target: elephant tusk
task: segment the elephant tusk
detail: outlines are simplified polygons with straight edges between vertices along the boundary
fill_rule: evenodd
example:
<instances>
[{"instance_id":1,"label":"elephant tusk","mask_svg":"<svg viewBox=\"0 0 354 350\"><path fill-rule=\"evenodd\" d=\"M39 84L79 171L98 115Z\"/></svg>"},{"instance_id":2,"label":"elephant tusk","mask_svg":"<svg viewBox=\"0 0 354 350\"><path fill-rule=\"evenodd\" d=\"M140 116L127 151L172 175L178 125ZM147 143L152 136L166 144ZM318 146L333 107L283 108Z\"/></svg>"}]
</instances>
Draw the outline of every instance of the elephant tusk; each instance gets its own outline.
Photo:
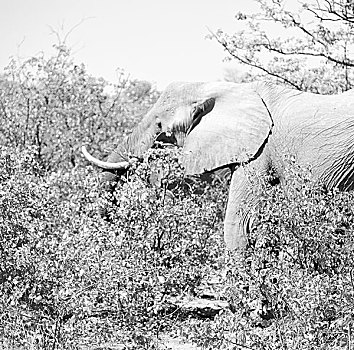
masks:
<instances>
[{"instance_id":1,"label":"elephant tusk","mask_svg":"<svg viewBox=\"0 0 354 350\"><path fill-rule=\"evenodd\" d=\"M82 152L85 158L90 162L101 168L108 170L113 170L126 169L130 167L131 163L132 162L127 161L117 162L113 163L104 161L102 161L92 156L87 150L85 146L82 146Z\"/></svg>"}]
</instances>

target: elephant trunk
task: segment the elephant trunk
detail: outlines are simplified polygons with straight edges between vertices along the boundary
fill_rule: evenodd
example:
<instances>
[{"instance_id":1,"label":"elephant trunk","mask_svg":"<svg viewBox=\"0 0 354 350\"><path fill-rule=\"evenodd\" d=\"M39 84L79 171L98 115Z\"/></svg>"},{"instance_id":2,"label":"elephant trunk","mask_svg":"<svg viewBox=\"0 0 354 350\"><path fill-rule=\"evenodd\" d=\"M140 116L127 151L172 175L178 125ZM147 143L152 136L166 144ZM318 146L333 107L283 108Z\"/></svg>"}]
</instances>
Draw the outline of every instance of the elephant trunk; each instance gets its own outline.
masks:
<instances>
[{"instance_id":1,"label":"elephant trunk","mask_svg":"<svg viewBox=\"0 0 354 350\"><path fill-rule=\"evenodd\" d=\"M153 146L157 134L159 130L154 119L152 114L147 114L142 120L122 142L117 147L117 148L110 153L106 161L102 161L94 157L88 153L85 146L82 147L83 154L88 161L103 169L104 169L101 177L101 181L105 189L111 192L113 192L119 177L125 173L131 164L131 158L140 158L144 152Z\"/></svg>"}]
</instances>

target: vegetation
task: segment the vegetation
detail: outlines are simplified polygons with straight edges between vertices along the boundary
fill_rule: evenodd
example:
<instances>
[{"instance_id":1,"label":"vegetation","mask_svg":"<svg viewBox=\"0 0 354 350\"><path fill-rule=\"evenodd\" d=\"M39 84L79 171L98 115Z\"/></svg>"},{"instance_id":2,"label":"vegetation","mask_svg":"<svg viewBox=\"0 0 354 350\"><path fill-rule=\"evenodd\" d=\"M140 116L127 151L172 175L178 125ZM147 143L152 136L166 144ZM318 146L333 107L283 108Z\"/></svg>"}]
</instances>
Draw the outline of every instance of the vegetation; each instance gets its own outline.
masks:
<instances>
[{"instance_id":1,"label":"vegetation","mask_svg":"<svg viewBox=\"0 0 354 350\"><path fill-rule=\"evenodd\" d=\"M212 322L194 322L194 340L208 348L281 349L350 349L354 323L352 315L354 288L353 279L354 233L354 213L353 206L354 194L350 192L327 191L319 185L315 187L311 181L311 169L299 168L294 161L289 161L287 169L289 182L285 191L280 187L271 187L265 184L261 185L260 209L256 228L251 235L252 246L250 247L242 264L232 257L226 266L227 272L225 296L232 307L217 316Z\"/></svg>"},{"instance_id":2,"label":"vegetation","mask_svg":"<svg viewBox=\"0 0 354 350\"><path fill-rule=\"evenodd\" d=\"M143 179L149 176L150 163L155 156L148 157L119 189L116 194L120 201L117 208L111 208L111 222L104 221L97 214L99 199L102 195L98 185L97 172L91 168L79 167L70 170L46 173L36 159L38 149L34 148L21 153L2 147L1 168L1 244L0 248L1 260L1 321L0 334L4 348L45 349L69 349L93 347L107 343L107 349L116 344L125 344L127 349L152 348L159 333L171 329L176 319L181 317L169 299L188 293L194 295L202 277L212 269L216 269L221 255L219 228L222 207L212 191L199 196L193 194L194 185L184 189L176 180L181 180L182 173L174 154L159 156L171 159L171 173L163 179L166 187L173 178L173 188L166 193L166 188L150 187Z\"/></svg>"},{"instance_id":3,"label":"vegetation","mask_svg":"<svg viewBox=\"0 0 354 350\"><path fill-rule=\"evenodd\" d=\"M70 50L62 45L55 46L57 54L47 59L42 55L28 59L21 63L13 59L5 69L0 81L0 110L2 123L0 127L0 144L16 148L23 148L29 146L36 146L37 158L47 170L56 170L62 168L70 168L83 163L79 150L82 143L87 142L99 147L99 151L104 152L105 147L111 147L119 141L121 136L132 128L140 119L142 114L156 101L158 94L152 90L149 83L142 81L131 81L121 72L118 83L112 86L102 79L94 78L88 75L83 64L79 65L75 64L70 56ZM107 94L108 90L113 90L113 94Z\"/></svg>"},{"instance_id":4,"label":"vegetation","mask_svg":"<svg viewBox=\"0 0 354 350\"><path fill-rule=\"evenodd\" d=\"M99 185L99 172L86 164L80 153L81 144L88 141L103 153L105 144L117 142L139 119L136 115L147 109L155 100L158 94L145 82L131 81L123 77L111 96L105 93L108 84L103 80L90 77L84 67L75 65L67 48L59 45L55 58L35 57L21 64L12 61L2 78L1 119L5 121L0 130L1 147L0 168L0 344L5 349L75 349L122 346L127 349L156 348L160 334L177 329L176 320L187 318L173 301L185 295L195 295L203 277L220 268L222 254L221 223L226 193L194 180L184 181L177 150L153 150L123 179L115 194L120 205L112 206L111 201L103 195ZM110 206L110 222L100 218L97 213L103 200Z\"/></svg>"},{"instance_id":5,"label":"vegetation","mask_svg":"<svg viewBox=\"0 0 354 350\"><path fill-rule=\"evenodd\" d=\"M159 96L149 83L129 80L123 72L117 84L113 86L88 74L84 66L75 64L66 46L58 45L55 57L38 56L22 62L11 61L0 80L0 213L0 345L6 349L164 349L164 335L175 336L209 349L352 349L354 286L353 278L354 226L353 194L327 190L311 182L311 168L300 168L293 157L286 157L288 180L286 190L279 186L272 187L260 179L257 190L260 202L250 246L243 259L225 252L222 240L222 225L228 180L215 178L212 183L184 178L177 148L151 150L122 180L114 193L119 205L113 205L100 189L97 169L87 166L80 154L80 146L87 142L103 156L125 135ZM261 14L250 17L238 14L238 20L250 20L251 30L259 32L259 36L247 36L244 31L237 38L218 31L215 36L236 59L262 71L262 78L280 81L299 89L327 93L352 87L352 61L349 51L352 40L353 7L347 1L318 1L315 5L307 4L301 8L316 18L311 31L300 40L271 40L256 21ZM287 27L306 32L296 12L282 11L283 1L258 1L265 17ZM213 314L183 308L184 300L222 300L227 306ZM103 201L109 208L110 221L103 220L97 213ZM303 57L319 56L318 66L307 67ZM259 58L266 49L273 54L267 62ZM343 29L326 27L339 19ZM246 79L258 78L253 72Z\"/></svg>"},{"instance_id":6,"label":"vegetation","mask_svg":"<svg viewBox=\"0 0 354 350\"><path fill-rule=\"evenodd\" d=\"M249 68L241 80L265 79L283 84L299 90L325 94L345 91L353 87L354 61L353 51L354 47L354 9L352 1L344 0L291 1L279 0L255 0L259 7L259 12L251 14L237 13L235 19L243 28L234 34L229 34L221 29L210 35L219 42L228 54L228 59L233 59Z\"/></svg>"}]
</instances>

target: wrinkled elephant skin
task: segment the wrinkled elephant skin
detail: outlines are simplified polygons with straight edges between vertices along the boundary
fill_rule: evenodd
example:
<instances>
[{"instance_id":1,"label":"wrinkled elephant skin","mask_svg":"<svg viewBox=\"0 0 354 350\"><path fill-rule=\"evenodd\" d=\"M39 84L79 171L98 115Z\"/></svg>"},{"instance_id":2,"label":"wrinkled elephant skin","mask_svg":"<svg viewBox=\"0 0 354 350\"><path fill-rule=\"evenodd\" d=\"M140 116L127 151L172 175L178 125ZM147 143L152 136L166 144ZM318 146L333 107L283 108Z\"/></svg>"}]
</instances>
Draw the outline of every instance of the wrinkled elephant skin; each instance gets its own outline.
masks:
<instances>
[{"instance_id":1,"label":"wrinkled elephant skin","mask_svg":"<svg viewBox=\"0 0 354 350\"><path fill-rule=\"evenodd\" d=\"M247 231L251 221L253 209L257 206L257 199L250 189L249 175L255 172L260 175L265 174L271 169L281 183L284 179L284 165L282 160L284 155L294 155L300 165L311 164L315 180L320 180L329 188L337 187L342 190L351 190L354 184L354 91L349 91L339 95L328 96L301 92L271 84L261 82L241 84L222 82L211 83L174 83L168 86L154 106L132 132L109 156L106 162L95 162L95 158L90 158L96 165L108 169L103 172L102 181L110 183L109 189L114 187L117 177L125 172L130 157L140 157L160 136L170 140L183 148L183 163L187 174L199 174L228 166L232 171L232 176L224 225L224 237L228 249L243 249L247 244ZM109 167L113 162L117 167Z\"/></svg>"}]
</instances>

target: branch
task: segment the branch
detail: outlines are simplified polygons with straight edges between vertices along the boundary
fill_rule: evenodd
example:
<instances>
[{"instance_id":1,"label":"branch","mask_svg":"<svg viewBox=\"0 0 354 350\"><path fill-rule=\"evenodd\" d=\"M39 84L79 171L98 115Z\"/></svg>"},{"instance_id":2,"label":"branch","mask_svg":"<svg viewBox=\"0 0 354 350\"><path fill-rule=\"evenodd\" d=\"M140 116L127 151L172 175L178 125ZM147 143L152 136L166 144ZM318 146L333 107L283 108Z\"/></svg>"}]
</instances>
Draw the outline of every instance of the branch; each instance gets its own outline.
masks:
<instances>
[{"instance_id":1,"label":"branch","mask_svg":"<svg viewBox=\"0 0 354 350\"><path fill-rule=\"evenodd\" d=\"M300 55L317 57L321 57L325 58L330 61L337 64L342 65L349 67L354 67L354 63L347 61L339 60L329 55L322 53L309 52L301 51L285 51L274 47L269 44L262 44L262 46L269 50L269 51L278 53L286 56L287 55Z\"/></svg>"},{"instance_id":2,"label":"branch","mask_svg":"<svg viewBox=\"0 0 354 350\"><path fill-rule=\"evenodd\" d=\"M293 24L307 35L311 37L312 39L313 40L318 43L327 48L327 44L319 39L314 33L312 33L304 27L301 23L296 21L296 20L293 16L289 14L289 15L291 19Z\"/></svg>"},{"instance_id":3,"label":"branch","mask_svg":"<svg viewBox=\"0 0 354 350\"><path fill-rule=\"evenodd\" d=\"M319 15L315 10L310 8L306 8L306 10L313 14L317 19L324 22L326 21L337 22L342 20L338 18L337 19L331 18L326 18L322 16Z\"/></svg>"},{"instance_id":4,"label":"branch","mask_svg":"<svg viewBox=\"0 0 354 350\"><path fill-rule=\"evenodd\" d=\"M281 80L298 90L302 92L302 87L298 85L286 78L280 75L269 70L262 66L258 65L257 64L246 60L239 56L238 56L231 51L228 47L226 43L220 40L217 35L210 30L209 31L212 36L216 39L218 43L222 45L224 48L229 54L240 62L251 67L256 68L264 72L269 75Z\"/></svg>"},{"instance_id":5,"label":"branch","mask_svg":"<svg viewBox=\"0 0 354 350\"><path fill-rule=\"evenodd\" d=\"M327 47L327 46L326 42L321 41L315 34L311 32L302 25L301 22L297 21L293 15L293 14L288 11L285 11L285 13L288 17L289 18L285 21L282 17L282 19L277 18L275 14L271 12L268 14L269 18L262 18L262 20L273 21L277 23L280 23L284 28L285 23L283 22L290 22L294 27L298 28L304 33L308 36L312 38L312 40L316 42L325 47Z\"/></svg>"},{"instance_id":6,"label":"branch","mask_svg":"<svg viewBox=\"0 0 354 350\"><path fill-rule=\"evenodd\" d=\"M113 109L115 107L121 96L121 94L123 90L126 86L130 78L129 74L123 81L122 86L110 106L106 112L103 116L105 119L108 115Z\"/></svg>"},{"instance_id":7,"label":"branch","mask_svg":"<svg viewBox=\"0 0 354 350\"><path fill-rule=\"evenodd\" d=\"M331 5L330 0L325 0L329 7L329 9L326 9L327 12L336 16L345 21L350 22L348 23L353 23L354 19L354 11L352 7L349 7L354 5L348 1L347 4L342 4L339 2L333 1ZM337 5L341 10L341 13L333 8ZM352 13L352 16L349 15L347 10L350 9ZM332 6L333 3L334 6Z\"/></svg>"},{"instance_id":8,"label":"branch","mask_svg":"<svg viewBox=\"0 0 354 350\"><path fill-rule=\"evenodd\" d=\"M327 5L327 7L323 8L319 2L320 1L316 1L317 3L317 8L314 8L306 7L306 10L310 12L315 15L315 17L321 21L330 21L334 22L343 21L348 22L353 25L354 21L354 13L353 16L348 15L347 6L335 1L324 0ZM322 16L317 12L316 11L333 15L338 18L327 18L323 16ZM340 7L342 9L341 11L335 10L336 5Z\"/></svg>"},{"instance_id":9,"label":"branch","mask_svg":"<svg viewBox=\"0 0 354 350\"><path fill-rule=\"evenodd\" d=\"M339 65L342 65L350 67L354 67L354 62L346 60L340 60L328 54L322 53L318 53L302 51L298 52L292 51L285 51L278 49L271 45L271 42L265 34L263 38L268 41L269 44L262 44L259 46L263 46L270 51L272 51L284 55L300 55L326 58L327 60ZM290 19L294 26L298 28L308 36L315 42L321 45L327 50L328 48L328 43L319 39L315 33L311 32L302 25L301 22L298 22L291 13L287 13ZM283 22L272 15L272 19L276 22L283 24Z\"/></svg>"},{"instance_id":10,"label":"branch","mask_svg":"<svg viewBox=\"0 0 354 350\"><path fill-rule=\"evenodd\" d=\"M74 31L75 30L85 22L88 20L95 18L93 17L86 17L82 19L78 22L78 23L74 25L65 33L64 24L62 24L61 28L57 30L52 27L53 26L48 25L49 28L51 32L50 34L55 35L57 39L59 45L67 45L67 40L68 38ZM63 32L64 38L62 39L61 37L60 30Z\"/></svg>"}]
</instances>

